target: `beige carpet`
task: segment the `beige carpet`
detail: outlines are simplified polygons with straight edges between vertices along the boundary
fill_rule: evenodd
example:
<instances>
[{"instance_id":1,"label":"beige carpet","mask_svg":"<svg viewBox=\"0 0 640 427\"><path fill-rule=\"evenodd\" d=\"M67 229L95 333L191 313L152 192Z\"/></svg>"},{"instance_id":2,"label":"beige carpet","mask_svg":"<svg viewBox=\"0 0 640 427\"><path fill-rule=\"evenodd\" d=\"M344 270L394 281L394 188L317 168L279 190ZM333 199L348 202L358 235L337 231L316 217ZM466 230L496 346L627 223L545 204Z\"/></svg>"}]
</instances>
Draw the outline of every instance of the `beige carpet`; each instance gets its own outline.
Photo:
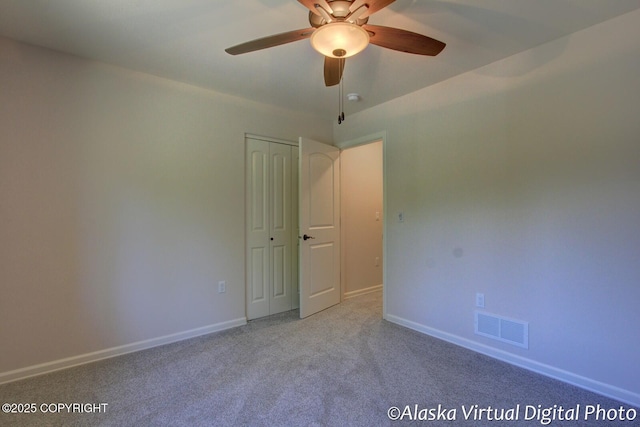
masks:
<instances>
[{"instance_id":1,"label":"beige carpet","mask_svg":"<svg viewBox=\"0 0 640 427\"><path fill-rule=\"evenodd\" d=\"M299 320L297 311L251 322L247 326L0 386L0 403L35 404L36 414L0 414L0 426L368 426L395 425L462 426L640 426L640 418L633 422L584 419L587 405L609 409L629 406L492 359L381 320L381 293L375 293L351 299L307 319ZM392 415L402 417L401 421L390 421L388 414ZM494 418L515 418L517 413L518 419L498 421ZM558 420L577 415L579 420ZM95 408L101 412L80 413Z\"/></svg>"}]
</instances>

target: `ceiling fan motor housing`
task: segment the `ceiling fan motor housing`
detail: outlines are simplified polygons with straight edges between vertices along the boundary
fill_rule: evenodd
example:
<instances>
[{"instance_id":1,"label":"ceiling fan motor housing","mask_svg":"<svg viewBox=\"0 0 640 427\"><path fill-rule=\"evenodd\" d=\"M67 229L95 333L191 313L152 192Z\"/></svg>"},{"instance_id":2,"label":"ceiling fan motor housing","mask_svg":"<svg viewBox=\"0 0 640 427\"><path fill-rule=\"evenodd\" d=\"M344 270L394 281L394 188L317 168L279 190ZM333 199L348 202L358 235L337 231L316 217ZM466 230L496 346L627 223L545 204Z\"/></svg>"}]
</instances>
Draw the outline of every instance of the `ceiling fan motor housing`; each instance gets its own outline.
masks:
<instances>
[{"instance_id":1,"label":"ceiling fan motor housing","mask_svg":"<svg viewBox=\"0 0 640 427\"><path fill-rule=\"evenodd\" d=\"M350 11L351 2L342 0L336 0L328 2L331 7L332 11L326 11L333 18L337 21L344 21L347 16L349 15ZM317 28L328 23L325 18L312 12L309 12L309 21L311 26ZM368 21L368 17L361 19L357 19L354 23L360 26L365 25Z\"/></svg>"}]
</instances>

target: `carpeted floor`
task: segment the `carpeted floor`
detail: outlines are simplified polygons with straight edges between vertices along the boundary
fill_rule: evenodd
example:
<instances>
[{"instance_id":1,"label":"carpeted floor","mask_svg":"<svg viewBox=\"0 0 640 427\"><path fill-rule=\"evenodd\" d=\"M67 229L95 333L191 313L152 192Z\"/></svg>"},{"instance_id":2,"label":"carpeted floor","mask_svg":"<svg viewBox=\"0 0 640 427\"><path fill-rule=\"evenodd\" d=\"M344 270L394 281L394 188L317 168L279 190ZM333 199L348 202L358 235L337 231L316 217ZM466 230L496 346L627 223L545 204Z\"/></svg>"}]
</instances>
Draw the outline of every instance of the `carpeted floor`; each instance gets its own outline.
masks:
<instances>
[{"instance_id":1,"label":"carpeted floor","mask_svg":"<svg viewBox=\"0 0 640 427\"><path fill-rule=\"evenodd\" d=\"M0 426L368 426L395 425L464 426L640 426L640 410L392 324L381 319L381 292L354 298L301 321L295 311L251 322L243 327L0 386L0 403L35 404L36 414L0 414ZM634 422L596 420L596 412L584 420L588 409L630 408L639 414ZM387 414L392 406L391 415L401 416L401 421L391 421ZM81 413L77 411L92 409L94 404L101 412ZM57 403L92 405L61 406ZM436 419L412 420L416 416ZM577 422L560 419L578 417Z\"/></svg>"}]
</instances>

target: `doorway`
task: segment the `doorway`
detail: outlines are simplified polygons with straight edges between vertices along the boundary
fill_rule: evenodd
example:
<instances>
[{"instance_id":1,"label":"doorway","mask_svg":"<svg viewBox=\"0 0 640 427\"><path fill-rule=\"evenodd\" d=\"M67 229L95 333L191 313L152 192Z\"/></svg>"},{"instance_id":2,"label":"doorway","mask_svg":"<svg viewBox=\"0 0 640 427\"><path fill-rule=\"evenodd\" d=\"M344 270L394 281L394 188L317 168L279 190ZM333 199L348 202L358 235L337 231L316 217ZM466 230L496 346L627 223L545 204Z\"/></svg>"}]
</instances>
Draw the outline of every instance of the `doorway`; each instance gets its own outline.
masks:
<instances>
[{"instance_id":1,"label":"doorway","mask_svg":"<svg viewBox=\"0 0 640 427\"><path fill-rule=\"evenodd\" d=\"M342 196L341 210L342 226L342 300L383 289L383 267L384 263L383 248L384 201L383 184L383 140L379 139L374 141L342 149L341 155L341 174Z\"/></svg>"}]
</instances>

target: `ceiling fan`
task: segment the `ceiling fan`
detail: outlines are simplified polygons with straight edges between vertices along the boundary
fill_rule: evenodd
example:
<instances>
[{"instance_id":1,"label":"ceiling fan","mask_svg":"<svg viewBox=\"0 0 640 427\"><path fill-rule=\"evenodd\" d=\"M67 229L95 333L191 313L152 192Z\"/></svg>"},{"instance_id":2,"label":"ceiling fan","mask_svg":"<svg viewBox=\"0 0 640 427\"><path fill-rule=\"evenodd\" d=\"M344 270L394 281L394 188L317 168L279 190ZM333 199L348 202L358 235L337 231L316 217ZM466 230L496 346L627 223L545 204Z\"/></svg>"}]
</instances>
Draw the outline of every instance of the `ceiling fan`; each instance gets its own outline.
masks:
<instances>
[{"instance_id":1,"label":"ceiling fan","mask_svg":"<svg viewBox=\"0 0 640 427\"><path fill-rule=\"evenodd\" d=\"M228 54L235 55L251 52L309 38L313 47L325 56L324 67L325 86L332 86L341 82L344 67L344 59L360 52L370 43L386 48L398 51L422 55L435 56L444 49L445 43L426 36L405 30L389 27L367 24L369 16L394 2L396 0L297 0L309 10L309 20L311 27L282 33L254 40L225 49Z\"/></svg>"}]
</instances>

